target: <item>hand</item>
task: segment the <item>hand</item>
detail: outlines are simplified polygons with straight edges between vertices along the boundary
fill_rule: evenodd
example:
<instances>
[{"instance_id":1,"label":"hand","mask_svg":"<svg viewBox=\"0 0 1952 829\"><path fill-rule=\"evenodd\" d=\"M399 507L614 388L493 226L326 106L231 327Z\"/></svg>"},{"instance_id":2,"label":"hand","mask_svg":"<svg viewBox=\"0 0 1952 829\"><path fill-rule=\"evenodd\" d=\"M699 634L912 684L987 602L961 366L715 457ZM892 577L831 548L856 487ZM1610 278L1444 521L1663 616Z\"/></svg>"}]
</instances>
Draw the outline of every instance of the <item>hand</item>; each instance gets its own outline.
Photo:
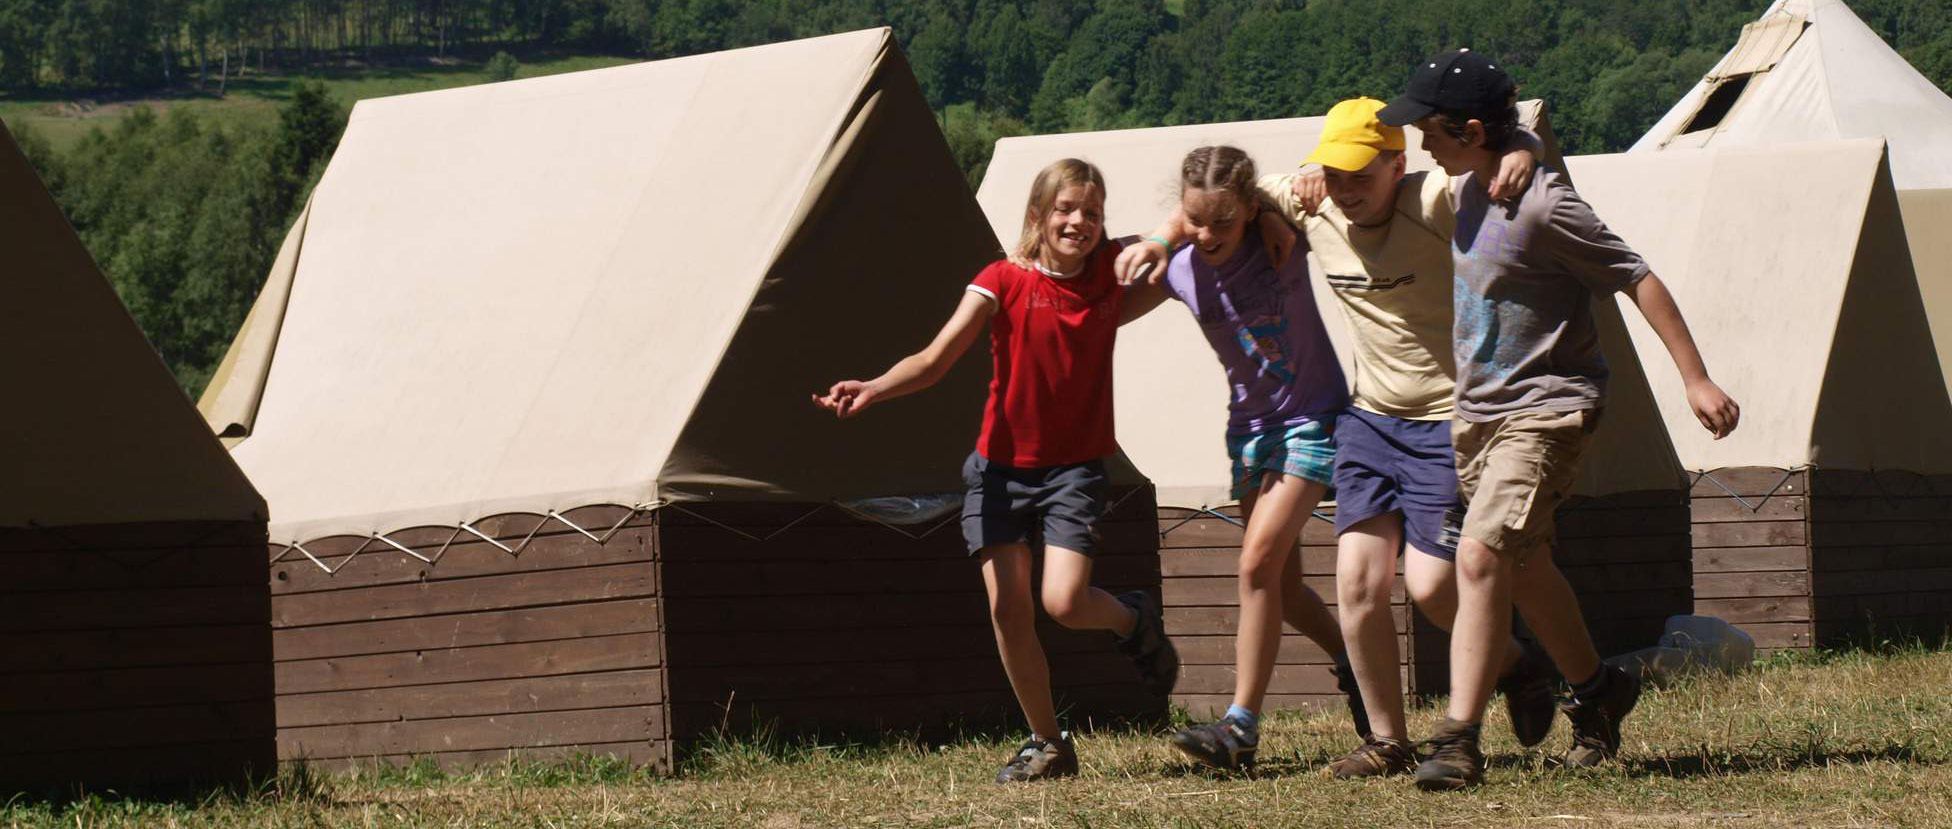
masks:
<instances>
[{"instance_id":1,"label":"hand","mask_svg":"<svg viewBox=\"0 0 1952 829\"><path fill-rule=\"evenodd\" d=\"M1733 432L1738 425L1740 414L1739 405L1714 383L1706 378L1688 385L1687 392L1688 401L1699 421L1718 440Z\"/></svg>"},{"instance_id":2,"label":"hand","mask_svg":"<svg viewBox=\"0 0 1952 829\"><path fill-rule=\"evenodd\" d=\"M872 404L880 394L870 383L854 380L848 380L835 383L826 396L812 395L813 404L821 408L834 412L838 418L845 419L860 413Z\"/></svg>"},{"instance_id":3,"label":"hand","mask_svg":"<svg viewBox=\"0 0 1952 829\"><path fill-rule=\"evenodd\" d=\"M1537 159L1530 149L1518 148L1510 151L1501 156L1499 169L1489 188L1488 197L1495 201L1499 201L1520 196L1529 187L1537 164Z\"/></svg>"},{"instance_id":4,"label":"hand","mask_svg":"<svg viewBox=\"0 0 1952 829\"><path fill-rule=\"evenodd\" d=\"M1114 269L1118 282L1122 285L1131 285L1143 279L1149 284L1157 284L1164 278L1171 251L1157 241L1145 240L1126 246L1114 261Z\"/></svg>"},{"instance_id":5,"label":"hand","mask_svg":"<svg viewBox=\"0 0 1952 829\"><path fill-rule=\"evenodd\" d=\"M1320 167L1311 165L1296 176L1293 181L1291 191L1298 204L1307 215L1316 215L1322 203L1328 199L1325 181L1325 175Z\"/></svg>"},{"instance_id":6,"label":"hand","mask_svg":"<svg viewBox=\"0 0 1952 829\"><path fill-rule=\"evenodd\" d=\"M1297 246L1298 238L1292 226L1273 211L1264 209L1260 211L1257 220L1270 263L1277 268L1281 268Z\"/></svg>"}]
</instances>

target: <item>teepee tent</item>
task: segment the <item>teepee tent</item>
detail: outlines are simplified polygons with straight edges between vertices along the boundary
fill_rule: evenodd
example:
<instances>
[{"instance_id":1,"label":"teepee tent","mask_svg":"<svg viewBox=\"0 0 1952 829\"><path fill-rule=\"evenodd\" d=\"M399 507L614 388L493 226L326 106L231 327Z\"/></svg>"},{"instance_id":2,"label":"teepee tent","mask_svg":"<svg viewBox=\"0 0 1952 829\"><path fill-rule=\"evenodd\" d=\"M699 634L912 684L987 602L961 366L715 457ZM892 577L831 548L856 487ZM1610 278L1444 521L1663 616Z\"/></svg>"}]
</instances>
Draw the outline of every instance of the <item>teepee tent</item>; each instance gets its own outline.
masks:
<instances>
[{"instance_id":1,"label":"teepee tent","mask_svg":"<svg viewBox=\"0 0 1952 829\"><path fill-rule=\"evenodd\" d=\"M31 786L95 786L242 777L272 765L271 660L263 577L264 501L198 420L192 406L97 267L10 134L0 127L0 241L11 262L0 280L0 350L15 399L0 417L0 631L7 676L0 690L0 793Z\"/></svg>"},{"instance_id":2,"label":"teepee tent","mask_svg":"<svg viewBox=\"0 0 1952 829\"><path fill-rule=\"evenodd\" d=\"M938 388L840 422L807 399L839 378L869 376L928 341L996 247L898 47L883 29L601 70L361 102L290 241L205 410L271 504L281 755L337 762L422 755L453 763L592 750L662 764L675 741L753 720L829 733L853 726L935 730L1014 709L989 631L981 582L949 516L911 525L866 520L837 501L960 491L959 462L972 448L988 373L983 353L972 353ZM1136 690L1131 667L1096 638L1051 636L1061 690L1094 715L1163 710ZM1108 542L1106 566L1115 584L1157 584L1149 489L1128 485L1120 495L1146 520Z\"/></svg>"},{"instance_id":3,"label":"teepee tent","mask_svg":"<svg viewBox=\"0 0 1952 829\"><path fill-rule=\"evenodd\" d=\"M1734 48L1630 149L1635 152L1685 148L1728 148L1851 138L1883 138L1888 142L1891 171L1933 331L1944 384L1952 390L1952 260L1940 243L1952 211L1952 98L1903 59L1840 0L1777 0L1758 20L1744 27Z\"/></svg>"},{"instance_id":4,"label":"teepee tent","mask_svg":"<svg viewBox=\"0 0 1952 829\"><path fill-rule=\"evenodd\" d=\"M1224 709L1231 691L1235 559L1241 539L1236 510L1229 503L1230 471L1222 437L1229 391L1204 337L1184 309L1171 302L1120 331L1115 391L1120 445L1157 488L1168 623L1186 662L1178 700L1196 713ZM1687 524L1681 473L1618 315L1604 303L1599 307L1613 379L1610 405L1576 491L1583 497L1563 515L1560 560L1583 594L1602 646L1616 651L1643 646L1658 636L1662 618L1688 609ZM1107 225L1112 236L1145 235L1176 206L1178 164L1187 151L1206 144L1229 144L1247 151L1264 173L1288 169L1318 142L1324 118L1304 118L1013 138L1000 141L977 196L998 238L1013 239L1021 230L1026 192L1036 171L1059 158L1074 156L1097 164L1107 177ZM1271 690L1270 705L1299 705L1338 700L1324 654L1289 638ZM1399 606L1399 629L1418 639L1402 652L1415 655L1413 688L1441 692L1447 655L1440 632L1422 622L1413 632L1407 606ZM1335 597L1332 529L1326 521L1310 521L1303 535L1305 576L1327 600ZM1347 359L1351 334L1339 305L1311 263L1316 300L1338 352ZM1557 163L1557 146L1540 101L1520 104L1525 123L1545 138L1549 163ZM1407 157L1411 171L1436 169L1412 128Z\"/></svg>"},{"instance_id":5,"label":"teepee tent","mask_svg":"<svg viewBox=\"0 0 1952 829\"><path fill-rule=\"evenodd\" d=\"M1940 379L1883 140L1858 139L1754 147L1577 157L1567 160L1583 194L1622 236L1638 247L1672 290L1716 379L1744 408L1738 431L1717 441L1696 423L1676 374L1649 372L1676 450L1697 476L1693 487L1695 594L1699 610L1748 627L1763 647L1808 647L1865 629L1941 629L1952 588L1952 549L1944 541L1946 494L1952 493L1952 404ZM1630 316L1631 335L1643 354L1660 354L1658 337Z\"/></svg>"}]
</instances>

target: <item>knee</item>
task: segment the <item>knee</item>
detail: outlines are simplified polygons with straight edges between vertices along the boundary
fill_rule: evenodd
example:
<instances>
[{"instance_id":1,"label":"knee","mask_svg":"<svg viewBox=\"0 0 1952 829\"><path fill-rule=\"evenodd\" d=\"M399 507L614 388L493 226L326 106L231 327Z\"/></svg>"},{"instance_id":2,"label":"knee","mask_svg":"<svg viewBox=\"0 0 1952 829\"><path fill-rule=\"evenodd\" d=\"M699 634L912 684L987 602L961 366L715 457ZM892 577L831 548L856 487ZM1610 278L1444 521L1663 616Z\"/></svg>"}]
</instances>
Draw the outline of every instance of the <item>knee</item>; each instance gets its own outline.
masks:
<instances>
[{"instance_id":1,"label":"knee","mask_svg":"<svg viewBox=\"0 0 1952 829\"><path fill-rule=\"evenodd\" d=\"M1338 600L1346 612L1362 613L1389 605L1393 570L1386 568L1379 568L1366 563L1354 566L1338 574L1337 583Z\"/></svg>"},{"instance_id":2,"label":"knee","mask_svg":"<svg viewBox=\"0 0 1952 829\"><path fill-rule=\"evenodd\" d=\"M993 626L999 630L1005 630L1026 628L1034 624L1034 608L1030 596L1025 593L1006 593L990 597L989 608Z\"/></svg>"},{"instance_id":3,"label":"knee","mask_svg":"<svg viewBox=\"0 0 1952 829\"><path fill-rule=\"evenodd\" d=\"M1482 543L1467 539L1458 546L1456 562L1456 575L1461 582L1482 583L1490 581L1497 577L1502 567L1500 554Z\"/></svg>"},{"instance_id":4,"label":"knee","mask_svg":"<svg viewBox=\"0 0 1952 829\"><path fill-rule=\"evenodd\" d=\"M1057 623L1068 628L1079 628L1084 620L1085 596L1083 590L1061 589L1046 589L1043 596L1044 611Z\"/></svg>"},{"instance_id":5,"label":"knee","mask_svg":"<svg viewBox=\"0 0 1952 829\"><path fill-rule=\"evenodd\" d=\"M1250 542L1243 546L1237 568L1237 574L1243 581L1262 586L1271 586L1278 583L1285 569L1287 550L1276 549L1272 544Z\"/></svg>"}]
</instances>

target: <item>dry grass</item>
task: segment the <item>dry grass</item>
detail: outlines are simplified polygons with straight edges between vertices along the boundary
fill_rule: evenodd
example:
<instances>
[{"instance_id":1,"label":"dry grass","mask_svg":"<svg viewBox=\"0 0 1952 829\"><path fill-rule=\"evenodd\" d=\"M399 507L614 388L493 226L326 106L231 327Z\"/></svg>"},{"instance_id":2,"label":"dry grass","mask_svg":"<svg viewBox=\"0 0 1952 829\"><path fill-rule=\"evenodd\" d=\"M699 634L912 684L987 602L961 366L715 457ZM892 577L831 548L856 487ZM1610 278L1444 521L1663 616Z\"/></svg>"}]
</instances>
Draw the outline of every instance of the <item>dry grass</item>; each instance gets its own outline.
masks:
<instances>
[{"instance_id":1,"label":"dry grass","mask_svg":"<svg viewBox=\"0 0 1952 829\"><path fill-rule=\"evenodd\" d=\"M1095 733L1079 739L1086 770L1078 780L1005 788L988 781L1014 744L981 737L938 748L900 741L869 747L745 740L701 746L676 778L656 779L602 760L549 766L512 764L449 777L426 766L327 776L289 770L259 793L215 793L192 800L144 801L95 796L56 802L19 800L0 811L0 826L196 826L241 827L521 826L532 827L740 826L779 829L820 826L1216 827L1239 826L1446 826L1627 827L1952 826L1952 747L1945 732L1952 719L1952 651L1918 649L1882 655L1851 653L1772 661L1738 677L1703 679L1648 693L1630 723L1623 766L1578 772L1552 766L1543 752L1522 752L1497 718L1486 727L1494 766L1489 784L1470 793L1422 794L1400 779L1350 784L1321 779L1317 767L1352 744L1344 720L1333 716L1276 715L1265 728L1262 773L1250 780L1189 769L1156 733ZM1429 707L1413 713L1412 728L1425 732L1439 714ZM1562 722L1546 747L1562 750L1566 740Z\"/></svg>"}]
</instances>

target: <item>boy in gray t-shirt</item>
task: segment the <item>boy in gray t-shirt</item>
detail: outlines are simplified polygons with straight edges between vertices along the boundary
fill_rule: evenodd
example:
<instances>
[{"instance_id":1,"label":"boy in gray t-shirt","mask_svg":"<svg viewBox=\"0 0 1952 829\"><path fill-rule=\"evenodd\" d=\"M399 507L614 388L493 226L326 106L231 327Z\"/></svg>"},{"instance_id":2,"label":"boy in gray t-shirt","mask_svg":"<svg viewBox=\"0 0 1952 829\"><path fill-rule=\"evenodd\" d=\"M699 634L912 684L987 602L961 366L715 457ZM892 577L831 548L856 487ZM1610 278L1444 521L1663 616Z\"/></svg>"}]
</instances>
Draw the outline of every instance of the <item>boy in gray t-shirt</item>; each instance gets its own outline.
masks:
<instances>
[{"instance_id":1,"label":"boy in gray t-shirt","mask_svg":"<svg viewBox=\"0 0 1952 829\"><path fill-rule=\"evenodd\" d=\"M1630 296L1678 364L1695 414L1718 438L1735 429L1740 409L1709 377L1680 312L1659 278L1593 212L1561 176L1541 168L1528 189L1514 199L1493 202L1485 190L1518 123L1511 77L1485 56L1462 49L1433 56L1416 66L1406 93L1377 114L1385 124L1418 124L1425 148L1452 178L1458 223L1453 239L1457 405L1452 431L1461 498L1467 505L1456 561L1459 601L1452 636L1450 714L1430 742L1435 749L1416 771L1420 789L1454 789L1481 783L1485 762L1478 745L1480 724L1497 676L1514 604L1574 690L1563 707L1574 729L1568 764L1594 766L1617 755L1621 724L1640 694L1636 677L1600 662L1572 589L1552 560L1553 514L1577 478L1578 461L1603 407L1607 376L1590 303L1618 291Z\"/></svg>"}]
</instances>

